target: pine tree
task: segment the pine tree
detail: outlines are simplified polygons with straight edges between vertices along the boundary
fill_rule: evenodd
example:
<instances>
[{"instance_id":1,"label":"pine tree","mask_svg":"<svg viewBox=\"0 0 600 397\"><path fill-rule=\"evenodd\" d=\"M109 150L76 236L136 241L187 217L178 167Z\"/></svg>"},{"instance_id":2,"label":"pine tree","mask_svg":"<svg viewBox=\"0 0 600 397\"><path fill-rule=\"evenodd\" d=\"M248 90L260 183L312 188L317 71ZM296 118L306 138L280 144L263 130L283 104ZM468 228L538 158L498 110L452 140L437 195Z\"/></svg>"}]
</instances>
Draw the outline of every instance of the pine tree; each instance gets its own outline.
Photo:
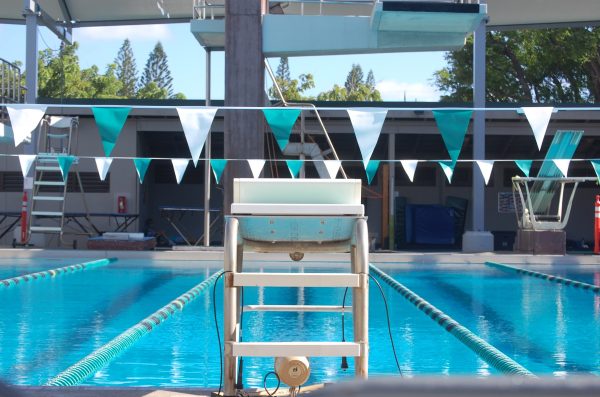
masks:
<instances>
[{"instance_id":1,"label":"pine tree","mask_svg":"<svg viewBox=\"0 0 600 397\"><path fill-rule=\"evenodd\" d=\"M173 96L172 79L168 64L167 56L163 48L162 44L158 42L149 56L141 80L141 89L148 86L150 83L154 82L159 89L165 89L168 98Z\"/></svg>"},{"instance_id":2,"label":"pine tree","mask_svg":"<svg viewBox=\"0 0 600 397\"><path fill-rule=\"evenodd\" d=\"M136 96L137 90L137 68L132 48L129 39L125 39L120 49L114 62L116 65L116 75L122 86L118 93L119 96L127 98L132 98Z\"/></svg>"},{"instance_id":3,"label":"pine tree","mask_svg":"<svg viewBox=\"0 0 600 397\"><path fill-rule=\"evenodd\" d=\"M375 81L374 74L372 70L369 70L369 72L366 79L365 84L369 89L374 90L375 88Z\"/></svg>"},{"instance_id":4,"label":"pine tree","mask_svg":"<svg viewBox=\"0 0 600 397\"><path fill-rule=\"evenodd\" d=\"M280 60L276 73L276 77L285 81L289 81L291 79L290 76L288 57L281 57Z\"/></svg>"},{"instance_id":5,"label":"pine tree","mask_svg":"<svg viewBox=\"0 0 600 397\"><path fill-rule=\"evenodd\" d=\"M359 64L353 64L351 70L348 75L346 81L344 85L348 94L349 95L359 90L359 89L364 83L363 79L364 79L362 68Z\"/></svg>"}]
</instances>

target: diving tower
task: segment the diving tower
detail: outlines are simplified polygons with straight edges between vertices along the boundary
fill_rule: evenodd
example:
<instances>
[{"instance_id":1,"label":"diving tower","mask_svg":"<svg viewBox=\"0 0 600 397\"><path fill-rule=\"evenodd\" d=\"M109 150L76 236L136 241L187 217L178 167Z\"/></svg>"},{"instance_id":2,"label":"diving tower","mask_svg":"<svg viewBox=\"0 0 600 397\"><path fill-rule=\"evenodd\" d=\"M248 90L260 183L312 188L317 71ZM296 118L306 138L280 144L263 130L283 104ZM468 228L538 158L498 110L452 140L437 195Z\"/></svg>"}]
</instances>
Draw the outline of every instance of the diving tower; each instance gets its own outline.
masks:
<instances>
[{"instance_id":1,"label":"diving tower","mask_svg":"<svg viewBox=\"0 0 600 397\"><path fill-rule=\"evenodd\" d=\"M264 57L383 53L392 52L445 51L457 49L464 45L466 36L472 33L487 15L487 5L473 2L440 1L354 0L301 0L297 1L268 1L268 12L262 16L262 43ZM225 47L225 22L224 1L204 1L195 8L194 18L191 22L191 31L203 47L219 51Z\"/></svg>"}]
</instances>

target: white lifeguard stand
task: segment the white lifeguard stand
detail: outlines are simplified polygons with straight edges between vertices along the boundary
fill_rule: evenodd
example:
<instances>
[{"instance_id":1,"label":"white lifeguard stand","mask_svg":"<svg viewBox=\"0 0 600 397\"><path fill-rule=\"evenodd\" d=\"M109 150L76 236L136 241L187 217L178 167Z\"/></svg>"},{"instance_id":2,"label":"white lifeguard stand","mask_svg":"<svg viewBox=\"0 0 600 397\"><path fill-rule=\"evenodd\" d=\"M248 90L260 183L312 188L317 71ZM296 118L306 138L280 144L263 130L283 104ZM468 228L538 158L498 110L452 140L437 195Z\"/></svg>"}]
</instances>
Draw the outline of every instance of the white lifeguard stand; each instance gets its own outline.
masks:
<instances>
[{"instance_id":1,"label":"white lifeguard stand","mask_svg":"<svg viewBox=\"0 0 600 397\"><path fill-rule=\"evenodd\" d=\"M261 179L234 179L234 194L230 217L226 217L224 245L224 269L226 273L224 287L224 396L235 396L235 379L237 372L237 357L244 356L280 357L295 356L349 356L355 358L355 376L366 379L368 375L368 229L361 198L361 180ZM239 342L239 325L241 311L239 289L246 286L260 287L352 287L352 307L354 330L354 342ZM259 273L245 272L243 268L243 251L248 248L267 253L345 252L350 253L351 265L347 273ZM342 306L287 305L252 305L251 310L272 311L304 311L339 312L343 310Z\"/></svg>"}]
</instances>

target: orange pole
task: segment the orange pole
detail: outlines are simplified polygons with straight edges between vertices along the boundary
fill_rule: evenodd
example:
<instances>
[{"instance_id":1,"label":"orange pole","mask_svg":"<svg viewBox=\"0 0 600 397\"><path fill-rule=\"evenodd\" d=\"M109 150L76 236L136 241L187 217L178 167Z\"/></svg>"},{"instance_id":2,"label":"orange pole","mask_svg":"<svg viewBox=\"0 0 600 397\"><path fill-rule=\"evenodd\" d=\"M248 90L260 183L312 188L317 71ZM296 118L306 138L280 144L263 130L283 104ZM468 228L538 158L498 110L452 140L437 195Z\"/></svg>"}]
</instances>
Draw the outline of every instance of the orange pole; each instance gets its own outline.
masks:
<instances>
[{"instance_id":1,"label":"orange pole","mask_svg":"<svg viewBox=\"0 0 600 397\"><path fill-rule=\"evenodd\" d=\"M21 244L25 244L27 240L27 204L28 200L27 193L28 192L24 191L23 196L21 218Z\"/></svg>"},{"instance_id":2,"label":"orange pole","mask_svg":"<svg viewBox=\"0 0 600 397\"><path fill-rule=\"evenodd\" d=\"M594 253L596 254L600 254L600 195L596 195L595 210L595 216L594 239L595 243L594 246Z\"/></svg>"}]
</instances>

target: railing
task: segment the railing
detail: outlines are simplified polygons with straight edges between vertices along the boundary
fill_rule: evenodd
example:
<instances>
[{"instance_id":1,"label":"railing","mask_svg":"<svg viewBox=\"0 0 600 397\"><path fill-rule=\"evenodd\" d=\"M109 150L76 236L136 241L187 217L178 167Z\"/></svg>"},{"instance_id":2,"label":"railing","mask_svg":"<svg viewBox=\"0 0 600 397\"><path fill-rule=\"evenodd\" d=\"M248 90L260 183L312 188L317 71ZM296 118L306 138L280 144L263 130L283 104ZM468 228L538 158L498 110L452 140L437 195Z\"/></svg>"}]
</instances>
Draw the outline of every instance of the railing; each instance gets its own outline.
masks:
<instances>
[{"instance_id":1,"label":"railing","mask_svg":"<svg viewBox=\"0 0 600 397\"><path fill-rule=\"evenodd\" d=\"M225 12L225 0L218 1L200 0L194 0L193 13L193 19L197 19L204 20L209 19L211 20L224 18Z\"/></svg>"},{"instance_id":2,"label":"railing","mask_svg":"<svg viewBox=\"0 0 600 397\"><path fill-rule=\"evenodd\" d=\"M22 103L24 98L23 94L25 89L21 85L21 81L22 75L19 66L0 58L0 103Z\"/></svg>"}]
</instances>

